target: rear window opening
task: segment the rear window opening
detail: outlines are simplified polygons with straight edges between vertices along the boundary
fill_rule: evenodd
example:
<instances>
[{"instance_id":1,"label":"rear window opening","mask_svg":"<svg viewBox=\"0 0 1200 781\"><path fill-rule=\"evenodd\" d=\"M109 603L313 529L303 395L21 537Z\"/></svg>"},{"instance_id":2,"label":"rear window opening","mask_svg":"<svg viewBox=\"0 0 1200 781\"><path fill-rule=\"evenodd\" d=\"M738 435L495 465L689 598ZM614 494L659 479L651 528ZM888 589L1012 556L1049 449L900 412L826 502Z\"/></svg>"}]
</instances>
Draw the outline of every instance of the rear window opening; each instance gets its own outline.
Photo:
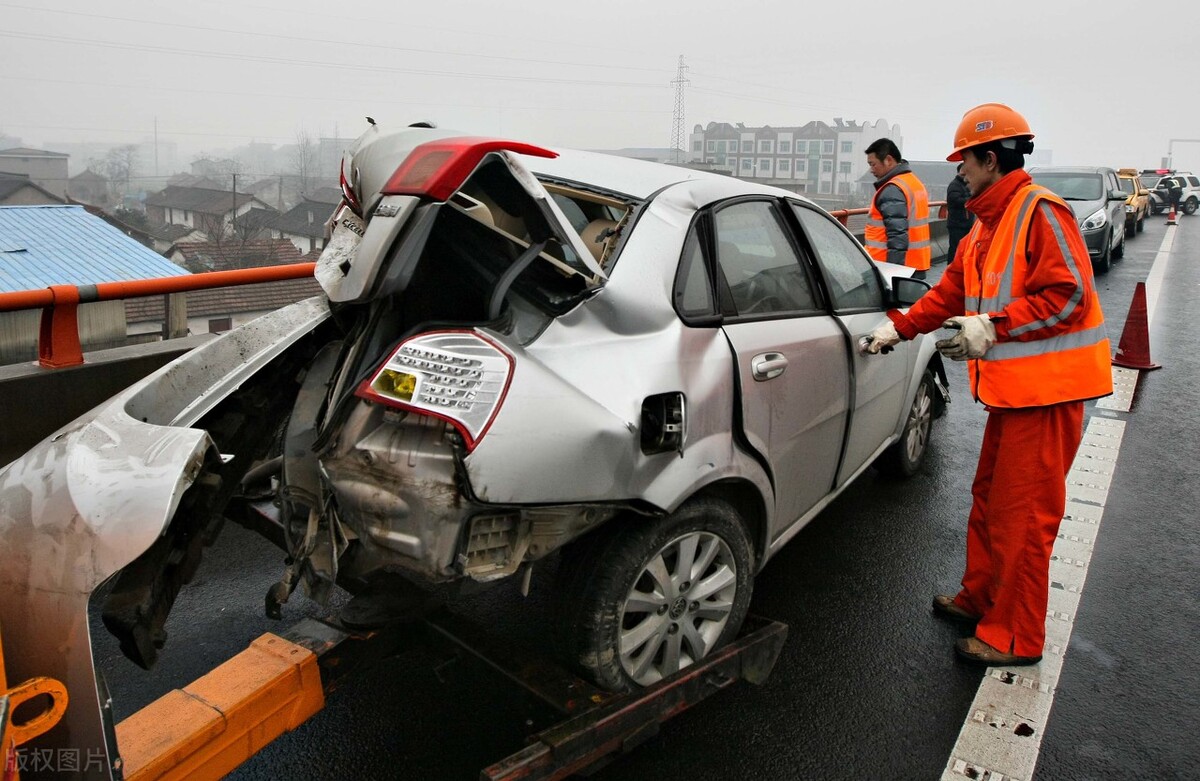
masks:
<instances>
[{"instance_id":1,"label":"rear window opening","mask_svg":"<svg viewBox=\"0 0 1200 781\"><path fill-rule=\"evenodd\" d=\"M530 194L499 155L489 156L454 195L445 203L430 205L420 221L426 225L400 242L390 266L411 268L412 277L395 293L401 332L426 323L481 324L507 318L507 323L496 326L536 332L547 317L556 317L570 310L596 287L599 281L564 233L572 229L581 236L592 257L588 261L603 264L611 253L617 228L632 210L624 201L553 184L546 189L570 224L564 227L542 200ZM536 256L526 257L531 247L545 245Z\"/></svg>"}]
</instances>

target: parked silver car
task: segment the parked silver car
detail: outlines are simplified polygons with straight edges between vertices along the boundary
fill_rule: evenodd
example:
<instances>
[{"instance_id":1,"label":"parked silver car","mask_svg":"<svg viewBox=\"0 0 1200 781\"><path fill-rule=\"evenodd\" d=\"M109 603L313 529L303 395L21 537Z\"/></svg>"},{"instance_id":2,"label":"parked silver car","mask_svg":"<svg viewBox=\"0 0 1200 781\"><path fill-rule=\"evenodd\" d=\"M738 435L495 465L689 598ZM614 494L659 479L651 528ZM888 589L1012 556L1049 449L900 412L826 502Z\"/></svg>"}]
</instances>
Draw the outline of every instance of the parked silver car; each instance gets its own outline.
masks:
<instances>
[{"instance_id":1,"label":"parked silver car","mask_svg":"<svg viewBox=\"0 0 1200 781\"><path fill-rule=\"evenodd\" d=\"M275 606L299 583L317 599L334 583L371 590L390 572L433 589L522 575L562 548L555 598L568 657L601 684L617 689L649 684L703 657L736 635L746 613L755 572L871 464L907 476L920 469L945 392L943 366L929 339L902 342L889 356L864 356L857 347L889 307L910 305L927 287L902 267L876 264L840 223L800 195L728 177L591 153L554 151L423 127L386 132L373 125L345 156L344 201L316 274L328 296L296 304L207 343L75 422L0 473L0 557L20 564L0 572L0 621L36 611L44 621L15 656L29 673L82 677L54 668L47 649L71 648L92 590L116 572L103 616L129 656L149 666L162 642L162 621L233 496L274 498L282 508L280 540L292 563L269 598Z\"/></svg>"}]
</instances>

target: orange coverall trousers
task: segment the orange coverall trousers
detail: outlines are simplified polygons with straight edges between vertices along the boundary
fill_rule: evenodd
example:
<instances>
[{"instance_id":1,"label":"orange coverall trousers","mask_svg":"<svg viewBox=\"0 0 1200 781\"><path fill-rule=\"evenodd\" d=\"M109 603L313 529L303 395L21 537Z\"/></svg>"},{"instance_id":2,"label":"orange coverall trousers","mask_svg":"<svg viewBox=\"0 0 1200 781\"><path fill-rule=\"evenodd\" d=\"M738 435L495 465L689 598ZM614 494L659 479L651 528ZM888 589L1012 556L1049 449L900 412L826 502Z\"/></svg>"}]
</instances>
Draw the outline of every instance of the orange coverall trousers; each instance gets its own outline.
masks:
<instances>
[{"instance_id":1,"label":"orange coverall trousers","mask_svg":"<svg viewBox=\"0 0 1200 781\"><path fill-rule=\"evenodd\" d=\"M1083 402L1070 402L1044 407L1021 409L990 409L972 490L973 502L968 521L966 567L956 604L982 618L976 626L976 637L994 648L1021 656L1042 656L1049 585L1049 561L1066 504L1066 477L1082 438Z\"/></svg>"}]
</instances>

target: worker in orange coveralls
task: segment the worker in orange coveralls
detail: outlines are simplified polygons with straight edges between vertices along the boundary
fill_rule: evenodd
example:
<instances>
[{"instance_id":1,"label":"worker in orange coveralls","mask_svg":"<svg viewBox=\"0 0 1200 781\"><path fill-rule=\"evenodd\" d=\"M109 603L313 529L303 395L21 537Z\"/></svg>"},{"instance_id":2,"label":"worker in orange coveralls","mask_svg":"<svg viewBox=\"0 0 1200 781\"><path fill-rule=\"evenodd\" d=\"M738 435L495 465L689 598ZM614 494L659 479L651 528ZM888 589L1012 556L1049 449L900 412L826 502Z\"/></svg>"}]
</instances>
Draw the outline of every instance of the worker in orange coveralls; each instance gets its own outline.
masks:
<instances>
[{"instance_id":1,"label":"worker in orange coveralls","mask_svg":"<svg viewBox=\"0 0 1200 781\"><path fill-rule=\"evenodd\" d=\"M868 339L863 350L872 353L940 327L958 328L955 336L937 342L938 351L953 360L967 360L972 394L988 411L968 520L966 568L958 595L937 595L932 602L936 615L975 626L974 636L957 640L956 652L967 660L992 665L1020 665L1040 662L1044 646L1050 558L1066 502L1066 477L1082 437L1083 402L1112 393L1110 350L1086 246L1069 207L1053 193L1035 184L1023 168L1034 137L1024 117L1004 104L988 103L967 111L958 127L949 161L960 161L971 195L966 207L978 217L939 282L904 314L894 309Z\"/></svg>"}]
</instances>

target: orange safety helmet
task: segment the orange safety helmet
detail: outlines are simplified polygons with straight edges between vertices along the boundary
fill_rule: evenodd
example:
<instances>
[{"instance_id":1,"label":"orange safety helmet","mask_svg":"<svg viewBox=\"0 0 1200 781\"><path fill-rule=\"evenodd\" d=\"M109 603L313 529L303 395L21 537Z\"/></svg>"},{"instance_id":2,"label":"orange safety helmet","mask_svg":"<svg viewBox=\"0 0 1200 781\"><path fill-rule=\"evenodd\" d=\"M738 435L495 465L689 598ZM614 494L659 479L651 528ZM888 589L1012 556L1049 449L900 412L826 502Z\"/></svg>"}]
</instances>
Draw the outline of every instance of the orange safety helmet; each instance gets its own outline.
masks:
<instances>
[{"instance_id":1,"label":"orange safety helmet","mask_svg":"<svg viewBox=\"0 0 1200 781\"><path fill-rule=\"evenodd\" d=\"M1018 112L1003 104L997 103L985 103L969 110L965 113L955 133L954 141L955 147L951 154L946 157L947 161L961 161L963 150L977 145L1008 138L1022 138L1028 140L1034 137L1025 118Z\"/></svg>"}]
</instances>

